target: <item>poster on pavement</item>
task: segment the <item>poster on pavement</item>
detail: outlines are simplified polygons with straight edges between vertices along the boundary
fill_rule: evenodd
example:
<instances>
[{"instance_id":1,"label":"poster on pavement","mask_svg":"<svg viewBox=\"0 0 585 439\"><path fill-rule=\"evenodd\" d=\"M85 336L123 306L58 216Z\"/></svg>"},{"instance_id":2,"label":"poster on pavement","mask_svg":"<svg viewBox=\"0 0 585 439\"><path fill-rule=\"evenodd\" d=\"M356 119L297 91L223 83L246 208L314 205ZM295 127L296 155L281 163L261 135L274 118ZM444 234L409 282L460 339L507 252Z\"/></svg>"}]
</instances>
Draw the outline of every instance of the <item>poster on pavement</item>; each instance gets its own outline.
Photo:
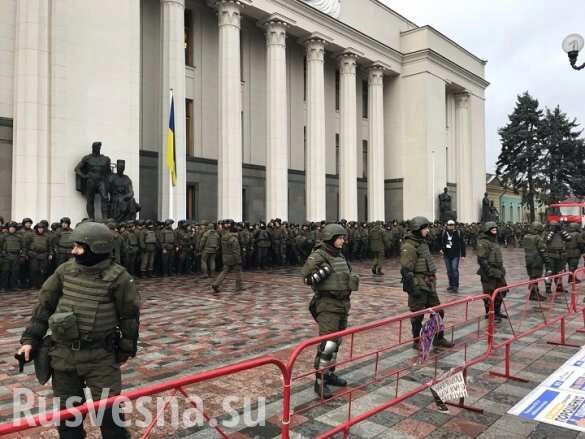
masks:
<instances>
[{"instance_id":1,"label":"poster on pavement","mask_svg":"<svg viewBox=\"0 0 585 439\"><path fill-rule=\"evenodd\" d=\"M574 430L585 432L585 346L513 407L508 413L527 419L550 424Z\"/></svg>"}]
</instances>

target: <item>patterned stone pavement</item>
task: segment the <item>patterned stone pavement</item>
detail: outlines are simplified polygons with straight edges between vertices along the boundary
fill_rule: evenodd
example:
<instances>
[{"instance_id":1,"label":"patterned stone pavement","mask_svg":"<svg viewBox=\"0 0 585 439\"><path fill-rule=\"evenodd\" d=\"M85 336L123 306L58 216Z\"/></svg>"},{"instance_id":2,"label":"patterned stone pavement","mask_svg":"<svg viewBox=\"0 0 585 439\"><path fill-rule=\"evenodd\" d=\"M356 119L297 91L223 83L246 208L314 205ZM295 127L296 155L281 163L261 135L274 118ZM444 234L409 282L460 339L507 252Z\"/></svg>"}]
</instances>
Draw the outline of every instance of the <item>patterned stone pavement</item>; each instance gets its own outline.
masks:
<instances>
[{"instance_id":1,"label":"patterned stone pavement","mask_svg":"<svg viewBox=\"0 0 585 439\"><path fill-rule=\"evenodd\" d=\"M162 279L140 280L138 284L144 303L141 321L142 330L138 356L123 367L125 388L133 388L206 370L263 354L273 354L284 361L296 343L316 335L316 327L307 310L312 291L301 282L298 266L243 274L247 291L235 294L233 282L229 278L220 294L212 293L209 281L190 276ZM470 397L468 403L484 409L483 415L452 407L449 414L437 412L429 394L424 392L374 416L351 430L351 438L400 438L423 437L437 438L498 437L578 437L573 432L535 423L527 423L504 412L573 353L574 348L554 347L543 342L545 333L535 333L514 346L514 372L520 370L529 383L519 383L489 376L486 369L502 366L502 352L470 369ZM266 397L267 425L245 428L239 424L227 428L233 438L268 438L278 436L280 382L275 368L268 366L256 370L191 386L188 391L204 399L206 414L221 416L222 395L234 395L238 398L249 397L253 405L259 396ZM12 418L12 390L17 387L28 387L41 396L50 395L50 387L36 384L31 366L27 366L24 374L17 374L12 356L36 298L36 291L1 295L0 317L0 421ZM353 269L361 275L360 291L353 295L350 325L354 326L398 314L407 311L406 294L402 292L397 258L386 260L384 277L373 277L366 262L354 264ZM347 399L341 398L309 410L314 394L308 377L295 384L293 402L295 410L308 410L292 419L293 437L313 437L342 421L348 409ZM446 294L447 279L442 260L437 255L439 292L442 302L480 293L476 259L471 255L461 263L461 288L458 295ZM352 414L387 400L396 384L392 382L381 382L353 392ZM523 253L520 249L505 249L504 253L509 282L524 280ZM206 425L177 431L165 427L155 429L153 437L186 436L196 438L218 437ZM405 327L392 333L374 332L355 341L355 354L409 329ZM353 385L365 382L365 371L371 364L361 363L342 370ZM413 387L428 371L424 368L410 371L399 386ZM413 351L408 346L380 358L390 365L397 357L414 356ZM312 349L299 358L298 371L311 371L313 353ZM458 363L454 355L440 358L438 367L443 369ZM462 313L452 311L447 321L462 321ZM345 340L340 359L346 358L349 342ZM481 314L481 305L477 302L471 309L471 313ZM481 340L476 340L467 347L480 349ZM572 339L581 345L583 336L573 334ZM573 332L578 322L570 322L569 333ZM40 431L36 432L21 437L39 437ZM89 437L100 437L93 428ZM242 404L239 400L232 406L239 409ZM45 432L42 437L55 437Z\"/></svg>"}]
</instances>

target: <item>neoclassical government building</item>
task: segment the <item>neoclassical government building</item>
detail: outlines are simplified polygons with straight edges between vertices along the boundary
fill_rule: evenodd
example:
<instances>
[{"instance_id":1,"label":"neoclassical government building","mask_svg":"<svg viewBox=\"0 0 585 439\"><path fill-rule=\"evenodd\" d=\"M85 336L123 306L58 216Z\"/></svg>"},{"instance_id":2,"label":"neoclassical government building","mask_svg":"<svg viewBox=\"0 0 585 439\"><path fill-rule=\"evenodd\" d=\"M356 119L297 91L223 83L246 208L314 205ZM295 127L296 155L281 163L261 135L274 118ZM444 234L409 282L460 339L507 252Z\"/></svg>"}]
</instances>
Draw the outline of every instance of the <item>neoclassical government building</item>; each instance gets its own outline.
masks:
<instances>
[{"instance_id":1,"label":"neoclassical government building","mask_svg":"<svg viewBox=\"0 0 585 439\"><path fill-rule=\"evenodd\" d=\"M74 167L97 139L103 143L102 152L113 160L124 159L142 209L141 218L241 219L257 221L276 217L293 222L327 219L368 220L401 219L419 215L438 218L438 195L448 186L459 221L477 221L485 187L485 62L431 26L418 26L377 0L0 0L0 215L17 219L25 217L56 219L67 214L75 221L85 216L85 200L75 188ZM165 152L171 88L174 96L177 185L171 187Z\"/></svg>"}]
</instances>

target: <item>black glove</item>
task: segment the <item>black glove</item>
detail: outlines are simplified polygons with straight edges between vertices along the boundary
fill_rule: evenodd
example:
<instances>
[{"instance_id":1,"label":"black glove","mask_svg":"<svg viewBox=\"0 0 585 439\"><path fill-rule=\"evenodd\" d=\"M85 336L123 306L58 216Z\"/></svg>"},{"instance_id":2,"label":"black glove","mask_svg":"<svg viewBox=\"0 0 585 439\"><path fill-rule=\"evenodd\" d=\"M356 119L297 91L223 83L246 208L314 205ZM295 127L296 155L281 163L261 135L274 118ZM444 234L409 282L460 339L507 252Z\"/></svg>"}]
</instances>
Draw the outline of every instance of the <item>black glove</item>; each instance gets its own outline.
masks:
<instances>
[{"instance_id":1,"label":"black glove","mask_svg":"<svg viewBox=\"0 0 585 439\"><path fill-rule=\"evenodd\" d=\"M410 271L408 271L403 268L401 270L403 289L403 291L409 294L410 295L414 293L415 288L414 277L414 273Z\"/></svg>"}]
</instances>

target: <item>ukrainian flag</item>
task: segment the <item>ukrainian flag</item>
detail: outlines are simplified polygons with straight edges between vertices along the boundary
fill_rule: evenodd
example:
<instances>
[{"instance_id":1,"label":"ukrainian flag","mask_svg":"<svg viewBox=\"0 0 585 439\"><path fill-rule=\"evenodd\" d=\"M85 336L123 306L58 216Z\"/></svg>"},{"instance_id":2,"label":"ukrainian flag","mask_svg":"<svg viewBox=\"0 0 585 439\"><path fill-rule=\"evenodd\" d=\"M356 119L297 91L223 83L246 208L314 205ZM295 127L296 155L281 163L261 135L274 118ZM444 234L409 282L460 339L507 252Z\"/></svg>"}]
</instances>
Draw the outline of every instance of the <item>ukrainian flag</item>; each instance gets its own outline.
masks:
<instances>
[{"instance_id":1,"label":"ukrainian flag","mask_svg":"<svg viewBox=\"0 0 585 439\"><path fill-rule=\"evenodd\" d=\"M171 99L169 117L169 125L167 133L166 154L166 159L170 174L172 186L176 186L176 157L175 140L174 103L174 98L171 90Z\"/></svg>"}]
</instances>

